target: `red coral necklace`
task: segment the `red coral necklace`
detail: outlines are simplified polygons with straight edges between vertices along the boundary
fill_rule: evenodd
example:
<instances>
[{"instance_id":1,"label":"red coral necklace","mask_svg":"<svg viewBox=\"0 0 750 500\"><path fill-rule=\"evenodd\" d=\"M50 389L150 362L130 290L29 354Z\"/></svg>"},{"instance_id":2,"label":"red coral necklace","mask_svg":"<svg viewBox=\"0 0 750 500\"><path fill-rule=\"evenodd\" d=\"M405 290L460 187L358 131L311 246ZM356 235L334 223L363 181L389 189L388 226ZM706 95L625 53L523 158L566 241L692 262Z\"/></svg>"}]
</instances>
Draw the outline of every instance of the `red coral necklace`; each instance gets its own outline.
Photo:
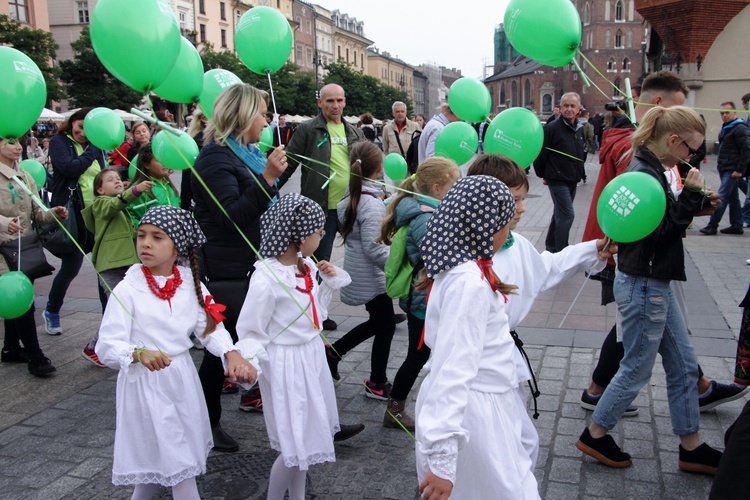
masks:
<instances>
[{"instance_id":1,"label":"red coral necklace","mask_svg":"<svg viewBox=\"0 0 750 500\"><path fill-rule=\"evenodd\" d=\"M141 267L149 288L154 295L163 300L167 300L171 309L171 298L173 298L177 289L183 282L177 266L173 263L173 277L168 279L163 287L159 287L152 273L148 267L144 266Z\"/></svg>"}]
</instances>

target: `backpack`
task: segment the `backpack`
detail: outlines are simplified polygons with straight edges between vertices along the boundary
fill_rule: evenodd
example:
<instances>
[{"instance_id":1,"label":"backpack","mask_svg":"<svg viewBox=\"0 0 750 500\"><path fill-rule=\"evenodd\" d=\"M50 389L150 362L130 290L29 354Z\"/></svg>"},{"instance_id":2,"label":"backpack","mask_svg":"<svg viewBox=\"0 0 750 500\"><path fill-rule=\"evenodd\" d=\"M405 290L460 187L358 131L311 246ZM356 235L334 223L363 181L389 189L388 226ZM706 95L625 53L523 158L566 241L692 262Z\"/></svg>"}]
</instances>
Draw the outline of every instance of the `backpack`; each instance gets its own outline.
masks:
<instances>
[{"instance_id":1,"label":"backpack","mask_svg":"<svg viewBox=\"0 0 750 500\"><path fill-rule=\"evenodd\" d=\"M405 158L410 175L416 173L419 164L418 153L418 147L419 139L421 135L421 131L417 130L412 135L411 142L407 150Z\"/></svg>"},{"instance_id":2,"label":"backpack","mask_svg":"<svg viewBox=\"0 0 750 500\"><path fill-rule=\"evenodd\" d=\"M384 269L386 280L386 292L389 297L394 299L407 298L410 294L411 286L414 276L422 266L421 261L415 267L409 260L406 250L406 242L409 226L406 225L399 228L393 237L390 248L390 253Z\"/></svg>"}]
</instances>

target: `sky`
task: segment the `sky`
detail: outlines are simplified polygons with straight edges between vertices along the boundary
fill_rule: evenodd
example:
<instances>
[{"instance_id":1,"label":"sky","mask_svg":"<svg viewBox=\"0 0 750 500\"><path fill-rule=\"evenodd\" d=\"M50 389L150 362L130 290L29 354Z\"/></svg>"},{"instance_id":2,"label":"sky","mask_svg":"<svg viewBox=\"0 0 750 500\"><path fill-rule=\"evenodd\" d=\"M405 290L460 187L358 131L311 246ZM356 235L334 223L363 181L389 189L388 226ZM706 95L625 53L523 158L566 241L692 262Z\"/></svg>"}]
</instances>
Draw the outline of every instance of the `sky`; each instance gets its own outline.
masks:
<instances>
[{"instance_id":1,"label":"sky","mask_svg":"<svg viewBox=\"0 0 750 500\"><path fill-rule=\"evenodd\" d=\"M381 52L385 51L413 66L431 62L450 68L461 69L463 76L482 78L484 64L492 66L494 55L494 31L496 26L502 23L505 10L510 0L467 0L456 2L429 0L316 0L318 4L330 10L338 9L359 21L364 21L364 35L374 41L376 46Z\"/></svg>"}]
</instances>

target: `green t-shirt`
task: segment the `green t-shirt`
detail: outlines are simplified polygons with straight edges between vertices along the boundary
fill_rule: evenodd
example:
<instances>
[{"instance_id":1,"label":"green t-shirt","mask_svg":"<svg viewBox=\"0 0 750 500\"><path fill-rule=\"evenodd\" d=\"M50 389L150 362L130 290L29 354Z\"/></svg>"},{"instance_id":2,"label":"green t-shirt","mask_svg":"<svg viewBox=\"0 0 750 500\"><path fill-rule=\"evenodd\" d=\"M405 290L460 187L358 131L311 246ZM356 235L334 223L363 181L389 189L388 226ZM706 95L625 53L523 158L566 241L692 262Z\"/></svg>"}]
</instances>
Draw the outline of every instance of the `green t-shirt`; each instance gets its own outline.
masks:
<instances>
[{"instance_id":1,"label":"green t-shirt","mask_svg":"<svg viewBox=\"0 0 750 500\"><path fill-rule=\"evenodd\" d=\"M101 170L99 162L95 160L90 167L79 177L78 184L81 190L83 198L82 202L85 208L92 203L94 197L93 188L94 179ZM83 146L74 140L72 136L68 134L68 136L73 142L74 147L78 156L82 155L84 151Z\"/></svg>"},{"instance_id":2,"label":"green t-shirt","mask_svg":"<svg viewBox=\"0 0 750 500\"><path fill-rule=\"evenodd\" d=\"M328 210L336 209L337 204L341 201L349 184L350 170L349 155L345 124L337 124L327 123L327 127L331 143L330 172L332 176L335 171L336 175L330 180L328 187Z\"/></svg>"}]
</instances>

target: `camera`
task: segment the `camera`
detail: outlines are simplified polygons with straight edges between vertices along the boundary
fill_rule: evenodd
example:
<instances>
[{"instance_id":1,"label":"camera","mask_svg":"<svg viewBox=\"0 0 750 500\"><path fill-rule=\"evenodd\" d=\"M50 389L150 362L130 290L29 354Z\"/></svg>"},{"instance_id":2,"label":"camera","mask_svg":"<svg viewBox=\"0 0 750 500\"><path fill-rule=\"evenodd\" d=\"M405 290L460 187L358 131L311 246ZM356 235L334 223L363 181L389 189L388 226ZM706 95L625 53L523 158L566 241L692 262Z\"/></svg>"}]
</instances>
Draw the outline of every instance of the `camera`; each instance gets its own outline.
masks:
<instances>
[{"instance_id":1,"label":"camera","mask_svg":"<svg viewBox=\"0 0 750 500\"><path fill-rule=\"evenodd\" d=\"M614 102L609 102L605 104L605 110L610 111L615 111L619 110L621 111L625 111L627 105L625 101L616 101Z\"/></svg>"}]
</instances>

